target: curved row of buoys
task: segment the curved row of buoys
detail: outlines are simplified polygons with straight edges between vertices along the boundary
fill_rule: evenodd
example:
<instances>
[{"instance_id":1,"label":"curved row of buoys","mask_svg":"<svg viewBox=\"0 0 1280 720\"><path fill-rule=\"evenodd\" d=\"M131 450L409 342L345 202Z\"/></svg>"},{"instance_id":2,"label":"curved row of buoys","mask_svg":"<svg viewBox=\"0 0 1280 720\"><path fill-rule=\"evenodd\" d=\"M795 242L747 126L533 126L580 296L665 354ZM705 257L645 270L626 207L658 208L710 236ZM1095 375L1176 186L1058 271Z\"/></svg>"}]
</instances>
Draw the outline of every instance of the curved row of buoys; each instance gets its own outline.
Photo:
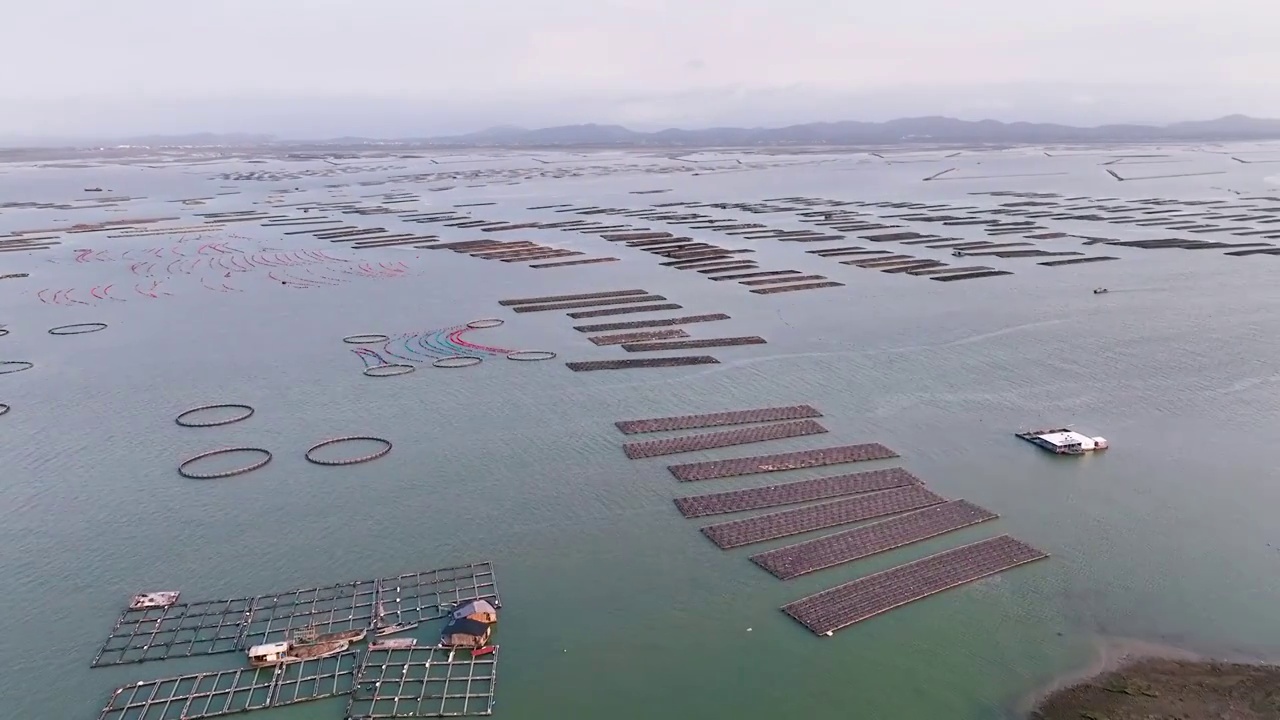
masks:
<instances>
[{"instance_id":1,"label":"curved row of buoys","mask_svg":"<svg viewBox=\"0 0 1280 720\"><path fill-rule=\"evenodd\" d=\"M335 286L364 278L388 279L408 276L410 268L405 262L363 262L336 256L325 251L306 250L286 251L261 246L243 249L227 241L209 242L200 235L184 236L171 246L129 250L116 254L104 250L76 249L76 263L117 262L127 264L131 274L144 281L135 284L135 295L155 299L174 294L164 289L170 279L183 278L197 279L204 289L221 293L240 293L246 290L230 285L231 278L256 273L266 275L275 284L297 289ZM109 284L69 289L43 288L35 294L42 303L66 306L92 306L105 301L126 302L127 290ZM239 240L252 240L236 235L228 235Z\"/></svg>"},{"instance_id":2,"label":"curved row of buoys","mask_svg":"<svg viewBox=\"0 0 1280 720\"><path fill-rule=\"evenodd\" d=\"M541 350L516 350L472 343L461 338L468 331L499 327L506 322L498 318L482 318L458 325L422 333L410 333L392 337L378 333L350 335L343 338L343 342L348 344L369 345L384 344L379 352L366 346L351 350L364 362L363 374L373 377L385 377L410 373L414 363L428 362L434 367L447 369L471 367L481 364L487 356L502 356L515 361L542 361L557 357L556 352Z\"/></svg>"}]
</instances>

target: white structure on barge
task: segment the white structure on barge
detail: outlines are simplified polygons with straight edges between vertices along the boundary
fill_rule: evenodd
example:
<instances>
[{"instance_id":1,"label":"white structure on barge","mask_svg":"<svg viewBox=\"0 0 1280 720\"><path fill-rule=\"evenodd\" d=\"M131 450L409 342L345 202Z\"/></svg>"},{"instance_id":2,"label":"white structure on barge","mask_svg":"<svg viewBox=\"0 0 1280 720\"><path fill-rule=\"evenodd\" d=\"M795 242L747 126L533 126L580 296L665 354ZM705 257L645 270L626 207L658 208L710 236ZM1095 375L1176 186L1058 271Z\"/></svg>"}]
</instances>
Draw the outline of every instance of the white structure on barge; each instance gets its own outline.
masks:
<instances>
[{"instance_id":1,"label":"white structure on barge","mask_svg":"<svg viewBox=\"0 0 1280 720\"><path fill-rule=\"evenodd\" d=\"M1092 437L1064 428L1047 430L1039 430L1017 433L1016 436L1057 454L1081 454L1094 451L1107 449L1109 445L1107 440L1102 437Z\"/></svg>"}]
</instances>

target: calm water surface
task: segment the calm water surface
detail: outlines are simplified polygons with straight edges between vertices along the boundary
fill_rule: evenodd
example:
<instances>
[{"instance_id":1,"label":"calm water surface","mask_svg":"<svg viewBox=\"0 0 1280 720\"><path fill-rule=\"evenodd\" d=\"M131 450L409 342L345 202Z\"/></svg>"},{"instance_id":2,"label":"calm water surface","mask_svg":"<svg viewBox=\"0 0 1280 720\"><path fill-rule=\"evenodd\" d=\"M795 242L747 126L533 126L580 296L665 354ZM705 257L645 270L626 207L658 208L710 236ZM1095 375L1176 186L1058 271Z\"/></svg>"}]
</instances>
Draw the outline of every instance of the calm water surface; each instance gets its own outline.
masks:
<instances>
[{"instance_id":1,"label":"calm water surface","mask_svg":"<svg viewBox=\"0 0 1280 720\"><path fill-rule=\"evenodd\" d=\"M0 272L31 272L30 279L0 281L0 359L34 361L35 370L0 377L0 481L0 634L5 637L0 692L5 717L91 720L117 685L241 664L237 654L89 670L89 664L130 593L178 587L189 600L236 597L492 559L503 603L497 716L527 720L574 718L1011 718L1027 693L1088 661L1093 637L1112 634L1168 642L1207 652L1273 656L1280 645L1280 533L1273 520L1280 484L1272 450L1280 407L1278 258L1114 248L1122 261L1056 269L1008 259L1011 276L951 284L873 272L803 253L810 246L757 242L761 266L823 273L847 287L766 297L657 265L659 259L588 235L532 231L501 234L619 254L623 262L540 271L448 253L396 248L335 256L407 265L407 274L302 291L257 275L236 278L240 293L209 292L192 276L166 280L171 296L142 297L129 260L76 263L76 248L122 252L171 247L177 238L108 239L104 233L73 235L51 251L0 254ZM252 209L275 189L303 188L284 202L416 191L427 211L467 202L498 202L470 211L489 219L573 219L525 207L559 202L639 208L668 200L753 201L782 195L996 204L967 192L1013 188L1096 196L1214 198L1266 190L1262 172L1117 184L1101 174L1098 157L1048 158L1029 153L989 153L968 175L1063 172L1067 175L919 183L929 165L808 157L777 158L775 167L729 172L712 158L705 173L588 175L422 192L445 183L353 184L435 169L423 160L368 161L407 169L263 182L213 180L217 171L321 168L319 163L65 169L5 168L0 183L3 200L77 201L92 184L139 197L126 210L0 210L0 231L131 217ZM672 508L671 497L691 493L664 470L668 458L626 461L613 420L793 403L819 405L830 434L692 455L698 460L880 440L903 454L901 463L947 497L965 498L1001 513L998 521L785 583L758 570L746 556L806 537L720 552ZM724 364L699 368L573 374L562 361L619 357L618 348L594 348L561 313L511 314L497 299L632 287L663 293L691 313L729 312L733 320L689 329L696 337L761 334L769 345L711 350ZM818 639L776 610L779 605L864 574L996 533L1012 533L1053 557ZM486 345L556 350L557 361L525 364L493 359L476 368L371 380L340 338L353 332L410 333L496 315L508 324L468 336ZM217 482L184 481L174 470L183 457L230 444L268 447L276 459L261 471ZM1010 437L1020 427L1070 424L1113 441L1108 453L1062 462ZM384 435L396 448L376 463L333 469L306 464L302 451L328 436ZM244 402L258 408L251 420L221 428L181 429L172 417L194 404ZM324 243L243 222L219 238L245 248L316 249ZM39 302L37 290L112 285L128 300L70 307ZM255 713L262 720L341 718L342 701ZM699 483L699 493L832 474L829 469ZM109 322L108 331L67 338L45 334L55 324ZM675 167L673 160L607 156L570 161ZM743 217L790 230L806 227L791 213ZM519 157L450 166L462 169L537 166ZM196 208L168 202L227 190L240 190ZM1133 226L1060 227L1119 238ZM432 225L444 240L474 239L477 233ZM360 226L394 226L378 217L351 216ZM701 232L710 242L750 243Z\"/></svg>"}]
</instances>

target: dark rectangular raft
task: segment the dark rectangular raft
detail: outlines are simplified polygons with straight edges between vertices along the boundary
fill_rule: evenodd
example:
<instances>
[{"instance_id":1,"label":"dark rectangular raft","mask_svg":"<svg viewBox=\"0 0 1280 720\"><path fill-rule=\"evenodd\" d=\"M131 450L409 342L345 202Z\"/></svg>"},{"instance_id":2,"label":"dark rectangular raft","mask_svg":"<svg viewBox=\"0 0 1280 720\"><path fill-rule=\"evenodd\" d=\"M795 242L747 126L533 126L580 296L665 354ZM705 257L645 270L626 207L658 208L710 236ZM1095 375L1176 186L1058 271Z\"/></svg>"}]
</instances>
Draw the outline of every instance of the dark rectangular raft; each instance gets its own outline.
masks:
<instances>
[{"instance_id":1,"label":"dark rectangular raft","mask_svg":"<svg viewBox=\"0 0 1280 720\"><path fill-rule=\"evenodd\" d=\"M821 282L793 285L778 286L754 289L749 292L756 294L771 294L836 287L843 287L843 283L829 281L827 282Z\"/></svg>"},{"instance_id":2,"label":"dark rectangular raft","mask_svg":"<svg viewBox=\"0 0 1280 720\"><path fill-rule=\"evenodd\" d=\"M688 356L638 359L570 362L566 363L567 367L575 372L601 370L671 367L720 363L715 357L705 356Z\"/></svg>"},{"instance_id":3,"label":"dark rectangular raft","mask_svg":"<svg viewBox=\"0 0 1280 720\"><path fill-rule=\"evenodd\" d=\"M587 259L557 262L533 264L528 266L532 268L543 269L571 266L594 264L618 261L620 258L610 257L600 257Z\"/></svg>"},{"instance_id":4,"label":"dark rectangular raft","mask_svg":"<svg viewBox=\"0 0 1280 720\"><path fill-rule=\"evenodd\" d=\"M520 305L512 308L515 313L523 313L547 311L566 310L604 306L622 305L664 301L668 299L663 295L642 295L602 299L597 299L541 304Z\"/></svg>"},{"instance_id":5,"label":"dark rectangular raft","mask_svg":"<svg viewBox=\"0 0 1280 720\"><path fill-rule=\"evenodd\" d=\"M660 340L689 337L685 330L678 328L667 328L669 329L654 330L597 336L587 338L595 345L602 346L644 341Z\"/></svg>"},{"instance_id":6,"label":"dark rectangular raft","mask_svg":"<svg viewBox=\"0 0 1280 720\"><path fill-rule=\"evenodd\" d=\"M940 275L930 277L929 279L937 281L946 282L961 280L1000 276L1014 274L1009 271L992 270L992 271L975 272L962 274Z\"/></svg>"},{"instance_id":7,"label":"dark rectangular raft","mask_svg":"<svg viewBox=\"0 0 1280 720\"><path fill-rule=\"evenodd\" d=\"M752 561L779 579L788 580L815 571L833 567L954 531L969 526L997 518L997 514L963 500L956 500L926 508L872 524L837 533L805 542L760 553L751 557Z\"/></svg>"},{"instance_id":8,"label":"dark rectangular raft","mask_svg":"<svg viewBox=\"0 0 1280 720\"><path fill-rule=\"evenodd\" d=\"M825 503L705 526L700 529L718 548L727 549L908 511L945 503L946 499L920 485L910 485L899 488L841 499Z\"/></svg>"},{"instance_id":9,"label":"dark rectangular raft","mask_svg":"<svg viewBox=\"0 0 1280 720\"><path fill-rule=\"evenodd\" d=\"M667 342L650 342L626 343L621 345L622 349L628 352L642 352L697 349L749 345L767 344L765 340L758 336L741 336L737 337L694 339L690 340L678 340Z\"/></svg>"},{"instance_id":10,"label":"dark rectangular raft","mask_svg":"<svg viewBox=\"0 0 1280 720\"><path fill-rule=\"evenodd\" d=\"M1120 259L1113 256L1094 256L1092 257L1075 258L1060 260L1056 260L1037 263L1039 265L1051 267L1078 264L1106 261Z\"/></svg>"},{"instance_id":11,"label":"dark rectangular raft","mask_svg":"<svg viewBox=\"0 0 1280 720\"><path fill-rule=\"evenodd\" d=\"M510 306L528 304L539 304L546 303L619 297L639 295L647 295L648 291L640 289L600 292L568 295L550 296L501 300L497 303L502 306Z\"/></svg>"},{"instance_id":12,"label":"dark rectangular raft","mask_svg":"<svg viewBox=\"0 0 1280 720\"><path fill-rule=\"evenodd\" d=\"M748 489L677 498L673 501L686 519L780 506L920 484L919 478L902 468L887 469L825 477Z\"/></svg>"},{"instance_id":13,"label":"dark rectangular raft","mask_svg":"<svg viewBox=\"0 0 1280 720\"><path fill-rule=\"evenodd\" d=\"M614 308L573 312L567 313L568 317L575 319L580 319L646 312L653 312L680 309L684 306L674 303L661 303L649 305L632 305Z\"/></svg>"},{"instance_id":14,"label":"dark rectangular raft","mask_svg":"<svg viewBox=\"0 0 1280 720\"><path fill-rule=\"evenodd\" d=\"M806 405L761 408L745 410L634 420L617 421L615 425L622 433L631 434L725 426L743 424L780 421L822 417L822 413L812 406Z\"/></svg>"},{"instance_id":15,"label":"dark rectangular raft","mask_svg":"<svg viewBox=\"0 0 1280 720\"><path fill-rule=\"evenodd\" d=\"M623 449L628 458L636 459L709 449L824 433L828 430L815 420L802 420L792 422L764 425L714 433L709 433L624 444Z\"/></svg>"},{"instance_id":16,"label":"dark rectangular raft","mask_svg":"<svg viewBox=\"0 0 1280 720\"><path fill-rule=\"evenodd\" d=\"M818 635L824 635L925 597L1028 563L1048 557L1045 553L1006 535L946 551L838 586L783 606L782 610Z\"/></svg>"},{"instance_id":17,"label":"dark rectangular raft","mask_svg":"<svg viewBox=\"0 0 1280 720\"><path fill-rule=\"evenodd\" d=\"M577 331L587 333L658 327L667 327L678 325L731 319L729 315L721 313L709 314L668 318L588 325L573 327Z\"/></svg>"},{"instance_id":18,"label":"dark rectangular raft","mask_svg":"<svg viewBox=\"0 0 1280 720\"><path fill-rule=\"evenodd\" d=\"M669 466L671 473L680 481L694 481L823 466L836 464L894 458L899 455L879 442L833 447L780 454L729 459Z\"/></svg>"}]
</instances>

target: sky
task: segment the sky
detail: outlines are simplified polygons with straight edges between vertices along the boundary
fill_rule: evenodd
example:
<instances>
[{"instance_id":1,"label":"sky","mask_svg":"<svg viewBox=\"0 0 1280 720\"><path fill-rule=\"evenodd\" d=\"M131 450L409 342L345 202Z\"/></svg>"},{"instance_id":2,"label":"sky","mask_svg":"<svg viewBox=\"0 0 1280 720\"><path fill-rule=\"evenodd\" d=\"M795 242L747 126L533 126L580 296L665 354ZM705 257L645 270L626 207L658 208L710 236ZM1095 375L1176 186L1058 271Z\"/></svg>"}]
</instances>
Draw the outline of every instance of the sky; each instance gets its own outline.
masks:
<instances>
[{"instance_id":1,"label":"sky","mask_svg":"<svg viewBox=\"0 0 1280 720\"><path fill-rule=\"evenodd\" d=\"M638 129L724 125L763 126L822 120L875 120L924 115L1098 124L1119 121L1164 122L1239 113L1280 118L1280 3L1275 0L902 0L876 3L844 0L384 0L6 0L0 28L0 136L77 136L212 131L264 132L299 138L344 135L420 136L462 132L504 123L530 127L588 122L619 123Z\"/></svg>"}]
</instances>

